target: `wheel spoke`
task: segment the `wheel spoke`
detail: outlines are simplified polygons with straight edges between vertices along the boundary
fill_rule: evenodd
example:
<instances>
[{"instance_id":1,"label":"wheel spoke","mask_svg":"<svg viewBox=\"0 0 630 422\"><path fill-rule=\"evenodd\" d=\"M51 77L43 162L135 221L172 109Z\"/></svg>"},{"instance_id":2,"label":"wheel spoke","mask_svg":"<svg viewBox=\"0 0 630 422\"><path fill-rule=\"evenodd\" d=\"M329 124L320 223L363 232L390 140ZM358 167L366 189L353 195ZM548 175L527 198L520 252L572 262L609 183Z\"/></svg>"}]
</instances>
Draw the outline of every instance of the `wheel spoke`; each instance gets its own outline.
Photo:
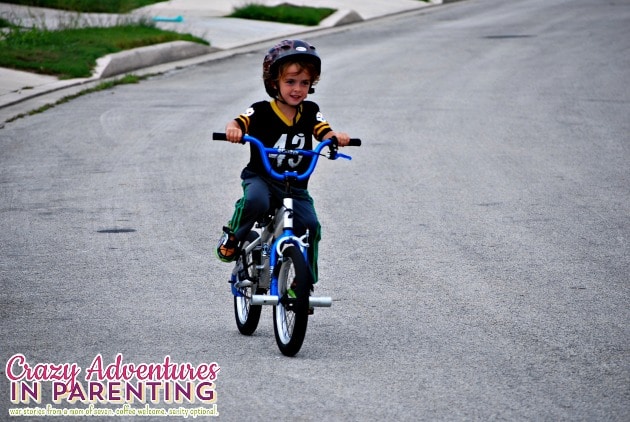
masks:
<instances>
[{"instance_id":1,"label":"wheel spoke","mask_svg":"<svg viewBox=\"0 0 630 422\"><path fill-rule=\"evenodd\" d=\"M251 252L249 254L240 257L236 265L242 266L244 275L241 277L245 277L252 283L247 283L246 287L244 286L237 288L239 294L234 296L234 310L237 327L242 334L247 335L253 334L257 327L260 318L261 310L261 305L251 305L252 296L257 292L257 277L254 259ZM256 240L259 236L257 232L252 230L242 246L243 250L252 242Z\"/></svg>"},{"instance_id":2,"label":"wheel spoke","mask_svg":"<svg viewBox=\"0 0 630 422\"><path fill-rule=\"evenodd\" d=\"M301 253L297 247L291 246L284 249L284 257L281 263L278 279L278 289L282 299L274 309L274 330L277 343L282 353L288 356L293 356L299 351L303 342L306 330L308 318L308 301L309 289L307 285L307 269ZM290 288L293 291L290 298L288 293Z\"/></svg>"}]
</instances>

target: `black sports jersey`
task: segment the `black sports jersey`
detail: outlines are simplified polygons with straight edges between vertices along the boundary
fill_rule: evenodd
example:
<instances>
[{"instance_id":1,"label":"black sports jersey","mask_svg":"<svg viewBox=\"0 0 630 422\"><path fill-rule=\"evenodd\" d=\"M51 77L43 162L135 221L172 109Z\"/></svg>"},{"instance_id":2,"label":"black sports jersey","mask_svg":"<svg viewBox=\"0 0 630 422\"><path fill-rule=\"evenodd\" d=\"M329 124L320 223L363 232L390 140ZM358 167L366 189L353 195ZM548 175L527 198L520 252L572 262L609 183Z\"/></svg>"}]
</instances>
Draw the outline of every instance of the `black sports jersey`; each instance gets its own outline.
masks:
<instances>
[{"instance_id":1,"label":"black sports jersey","mask_svg":"<svg viewBox=\"0 0 630 422\"><path fill-rule=\"evenodd\" d=\"M284 114L280 111L274 99L272 102L264 101L255 103L244 113L235 119L245 133L258 139L267 147L290 149L313 149L313 136L320 142L326 134L332 130L322 115L317 104L309 101L302 102L298 108L296 115L293 121L288 120ZM311 159L303 156L297 156L278 155L270 157L273 168L278 172L291 171L303 172L307 169ZM262 176L266 174L260 155L255 146L250 145L250 161L246 167ZM307 188L308 180L297 182L293 186Z\"/></svg>"}]
</instances>

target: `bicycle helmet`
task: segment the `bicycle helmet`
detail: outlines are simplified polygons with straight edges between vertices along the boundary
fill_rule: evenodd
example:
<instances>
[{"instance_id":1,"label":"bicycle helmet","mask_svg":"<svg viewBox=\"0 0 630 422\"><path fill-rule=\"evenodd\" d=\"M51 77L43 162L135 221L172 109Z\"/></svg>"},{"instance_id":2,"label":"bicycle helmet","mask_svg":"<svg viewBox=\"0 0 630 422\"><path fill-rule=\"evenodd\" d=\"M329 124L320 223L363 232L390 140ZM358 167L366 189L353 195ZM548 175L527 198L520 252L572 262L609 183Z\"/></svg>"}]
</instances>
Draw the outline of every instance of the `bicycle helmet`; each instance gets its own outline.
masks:
<instances>
[{"instance_id":1,"label":"bicycle helmet","mask_svg":"<svg viewBox=\"0 0 630 422\"><path fill-rule=\"evenodd\" d=\"M313 85L317 82L321 72L321 60L318 55L315 47L304 41L300 40L284 40L271 48L266 55L263 62L263 79L266 92L272 97L276 98L278 94L276 83L279 77L278 72L280 65L290 59L295 59L307 61L314 65L316 74L313 77L313 83L308 93L314 93Z\"/></svg>"}]
</instances>

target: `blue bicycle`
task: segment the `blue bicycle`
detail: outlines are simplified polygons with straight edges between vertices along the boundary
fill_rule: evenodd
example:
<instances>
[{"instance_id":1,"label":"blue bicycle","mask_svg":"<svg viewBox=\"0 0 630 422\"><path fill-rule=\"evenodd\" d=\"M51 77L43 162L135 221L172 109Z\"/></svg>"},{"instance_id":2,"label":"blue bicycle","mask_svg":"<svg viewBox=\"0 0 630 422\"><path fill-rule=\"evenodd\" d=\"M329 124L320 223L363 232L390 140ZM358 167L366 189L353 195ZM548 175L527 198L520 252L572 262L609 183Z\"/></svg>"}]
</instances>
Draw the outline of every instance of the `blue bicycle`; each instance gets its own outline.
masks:
<instances>
[{"instance_id":1,"label":"blue bicycle","mask_svg":"<svg viewBox=\"0 0 630 422\"><path fill-rule=\"evenodd\" d=\"M339 153L336 139L332 138L319 143L314 150L290 150L266 147L257 139L245 134L241 143L249 142L257 147L268 175L275 180L284 182L285 187L282 204L258 222L240 246L240 253L230 277L236 323L240 333L251 336L257 328L263 305L272 305L275 338L280 351L287 356L293 356L299 352L305 337L309 315L313 307L331 307L333 298L311 296L312 284L307 256L309 232L300 237L293 233L293 200L291 196L291 182L305 180L313 173L320 155L333 160L340 158L351 159L348 155ZM273 169L269 159L270 155L286 155L311 157L310 165L303 174L289 171L279 173ZM226 140L225 133L213 133L213 140ZM362 142L358 139L351 139L350 146L360 146ZM329 149L327 155L322 153L325 148Z\"/></svg>"}]
</instances>

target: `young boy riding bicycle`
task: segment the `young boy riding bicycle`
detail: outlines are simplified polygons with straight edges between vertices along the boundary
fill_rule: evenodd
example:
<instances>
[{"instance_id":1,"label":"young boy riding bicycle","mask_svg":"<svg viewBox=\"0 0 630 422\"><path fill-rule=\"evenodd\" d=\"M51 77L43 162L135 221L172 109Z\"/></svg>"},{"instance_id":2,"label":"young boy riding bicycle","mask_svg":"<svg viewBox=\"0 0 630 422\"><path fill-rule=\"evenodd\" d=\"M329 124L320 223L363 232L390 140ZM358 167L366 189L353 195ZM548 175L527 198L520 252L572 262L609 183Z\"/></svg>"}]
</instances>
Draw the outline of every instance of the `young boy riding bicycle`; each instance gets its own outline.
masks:
<instances>
[{"instance_id":1,"label":"young boy riding bicycle","mask_svg":"<svg viewBox=\"0 0 630 422\"><path fill-rule=\"evenodd\" d=\"M351 138L344 132L334 132L322 115L317 104L305 99L312 93L321 73L321 61L314 47L303 40L284 40L270 49L263 61L263 79L265 88L272 100L254 103L247 111L227 123L225 130L227 140L234 143L240 142L244 133L259 139L267 147L313 150L313 138L321 141L336 136L339 146L347 146ZM274 206L278 205L284 190L284 186L268 177L258 153L251 145L250 160L241 173L243 196L235 203L235 210L227 226L223 227L223 234L216 250L218 258L225 262L231 262L238 257L239 246L256 222ZM309 241L308 256L314 283L317 282L317 257L318 243L321 238L321 229L308 188L308 180L292 183L292 191L294 210L294 227L296 235L302 235L309 229ZM309 159L303 156L295 157L280 154L271 162L277 172L292 171L301 172L309 166Z\"/></svg>"}]
</instances>

